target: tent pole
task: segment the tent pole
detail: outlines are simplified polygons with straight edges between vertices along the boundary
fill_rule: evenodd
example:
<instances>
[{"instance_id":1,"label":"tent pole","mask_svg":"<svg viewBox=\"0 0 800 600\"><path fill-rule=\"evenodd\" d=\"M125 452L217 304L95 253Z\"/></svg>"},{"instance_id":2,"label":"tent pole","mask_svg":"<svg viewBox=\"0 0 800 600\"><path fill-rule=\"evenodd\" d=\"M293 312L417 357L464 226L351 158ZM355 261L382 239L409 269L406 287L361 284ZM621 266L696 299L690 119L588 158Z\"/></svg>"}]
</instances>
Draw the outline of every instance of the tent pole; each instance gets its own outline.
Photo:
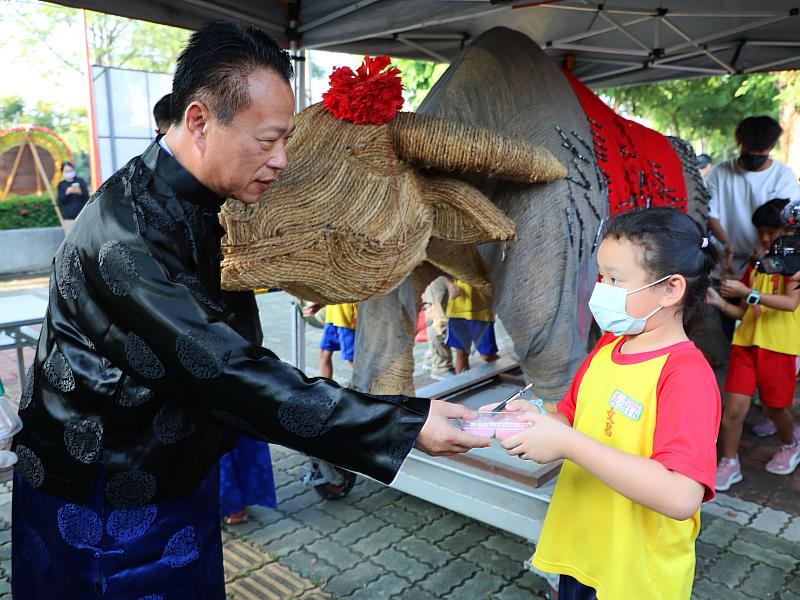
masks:
<instances>
[{"instance_id":1,"label":"tent pole","mask_svg":"<svg viewBox=\"0 0 800 600\"><path fill-rule=\"evenodd\" d=\"M100 178L98 145L96 123L96 115L94 101L93 81L88 36L88 26L87 11L82 9L84 36L84 50L86 74L88 86L89 116L88 122L89 130L89 151L90 173L91 186L92 190L96 190L100 184Z\"/></svg>"},{"instance_id":2,"label":"tent pole","mask_svg":"<svg viewBox=\"0 0 800 600\"><path fill-rule=\"evenodd\" d=\"M63 228L64 224L64 220L60 210L57 204L55 195L49 180L42 164L37 150L35 145L28 135L27 143L33 155L34 162L39 176L41 176L60 224Z\"/></svg>"},{"instance_id":3,"label":"tent pole","mask_svg":"<svg viewBox=\"0 0 800 600\"><path fill-rule=\"evenodd\" d=\"M13 184L21 159L24 150L27 144L23 143L19 148L14 162L10 173L7 179L2 195L0 199L5 199L7 196ZM26 138L27 140L27 133Z\"/></svg>"}]
</instances>

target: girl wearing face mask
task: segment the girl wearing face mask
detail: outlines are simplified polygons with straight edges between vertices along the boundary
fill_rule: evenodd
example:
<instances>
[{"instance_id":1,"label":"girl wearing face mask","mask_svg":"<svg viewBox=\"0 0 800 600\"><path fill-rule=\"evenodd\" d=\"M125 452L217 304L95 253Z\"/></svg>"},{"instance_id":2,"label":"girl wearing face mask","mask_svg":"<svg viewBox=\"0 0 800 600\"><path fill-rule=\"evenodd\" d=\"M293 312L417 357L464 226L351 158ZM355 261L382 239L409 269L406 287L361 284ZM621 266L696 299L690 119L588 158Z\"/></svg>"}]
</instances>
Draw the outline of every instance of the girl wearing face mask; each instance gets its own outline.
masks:
<instances>
[{"instance_id":1,"label":"girl wearing face mask","mask_svg":"<svg viewBox=\"0 0 800 600\"><path fill-rule=\"evenodd\" d=\"M75 220L89 198L88 189L85 181L81 178L77 177L74 166L71 162L65 161L62 165L62 179L59 183L57 189L57 201L64 220L64 228L66 233L69 233Z\"/></svg>"},{"instance_id":2,"label":"girl wearing face mask","mask_svg":"<svg viewBox=\"0 0 800 600\"><path fill-rule=\"evenodd\" d=\"M565 458L533 561L538 569L560 575L559 598L579 599L608 598L690 599L693 581L700 503L713 498L716 463L715 445L720 419L720 397L714 374L702 354L687 337L687 328L703 308L716 253L688 215L666 207L618 215L608 223L598 254L600 277L588 306L605 334L580 367L571 386L553 415L543 415L519 400L509 410L525 411L518 417L533 426L501 443L511 455L543 463Z\"/></svg>"}]
</instances>

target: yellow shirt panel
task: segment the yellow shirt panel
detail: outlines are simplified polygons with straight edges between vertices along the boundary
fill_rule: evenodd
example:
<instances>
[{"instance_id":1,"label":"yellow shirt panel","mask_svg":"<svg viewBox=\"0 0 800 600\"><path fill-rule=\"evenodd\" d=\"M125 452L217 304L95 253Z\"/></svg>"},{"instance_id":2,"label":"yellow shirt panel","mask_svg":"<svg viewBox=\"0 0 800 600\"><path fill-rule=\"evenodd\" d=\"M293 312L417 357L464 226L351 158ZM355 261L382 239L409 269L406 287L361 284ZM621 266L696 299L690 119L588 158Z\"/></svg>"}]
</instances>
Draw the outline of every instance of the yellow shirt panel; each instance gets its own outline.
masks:
<instances>
[{"instance_id":1,"label":"yellow shirt panel","mask_svg":"<svg viewBox=\"0 0 800 600\"><path fill-rule=\"evenodd\" d=\"M565 461L558 479L533 560L533 565L544 571L566 574L597 590L598 600L688 600L691 594L695 562L694 543L700 527L700 511L687 521L677 521L629 500L574 463ZM620 338L598 350L582 379L577 399L573 428L603 443L628 453L649 458L652 454L657 410L656 388L669 353L636 364L615 364L612 359L613 349L625 338Z\"/></svg>"},{"instance_id":2,"label":"yellow shirt panel","mask_svg":"<svg viewBox=\"0 0 800 600\"><path fill-rule=\"evenodd\" d=\"M760 304L754 307L748 305L740 324L735 331L732 344L745 347L754 346L775 352L793 355L800 355L800 306L792 312L771 309ZM785 289L785 277L778 275L771 275L759 272L753 268L750 274L750 287L760 292L762 296L773 294L783 294Z\"/></svg>"},{"instance_id":3,"label":"yellow shirt panel","mask_svg":"<svg viewBox=\"0 0 800 600\"><path fill-rule=\"evenodd\" d=\"M445 315L449 318L458 318L476 321L494 321L494 315L492 309L492 300L491 295L483 293L461 280L453 278L453 282L463 293L456 298L449 298Z\"/></svg>"},{"instance_id":4,"label":"yellow shirt panel","mask_svg":"<svg viewBox=\"0 0 800 600\"><path fill-rule=\"evenodd\" d=\"M328 305L325 308L326 323L330 323L337 327L343 327L351 329L355 329L356 325L357 305L353 303L346 303L342 304Z\"/></svg>"}]
</instances>

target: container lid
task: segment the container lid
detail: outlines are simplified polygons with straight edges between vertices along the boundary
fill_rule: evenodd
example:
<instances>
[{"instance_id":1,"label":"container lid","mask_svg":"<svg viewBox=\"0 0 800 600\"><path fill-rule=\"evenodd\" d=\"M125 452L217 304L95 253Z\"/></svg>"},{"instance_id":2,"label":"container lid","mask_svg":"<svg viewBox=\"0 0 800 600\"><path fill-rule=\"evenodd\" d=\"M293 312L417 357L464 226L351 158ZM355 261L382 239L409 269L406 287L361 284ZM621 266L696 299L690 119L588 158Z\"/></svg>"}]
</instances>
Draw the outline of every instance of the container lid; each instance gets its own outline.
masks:
<instances>
[{"instance_id":1,"label":"container lid","mask_svg":"<svg viewBox=\"0 0 800 600\"><path fill-rule=\"evenodd\" d=\"M0 396L0 438L5 438L12 437L22 429L22 422L17 413L12 405L9 396Z\"/></svg>"}]
</instances>

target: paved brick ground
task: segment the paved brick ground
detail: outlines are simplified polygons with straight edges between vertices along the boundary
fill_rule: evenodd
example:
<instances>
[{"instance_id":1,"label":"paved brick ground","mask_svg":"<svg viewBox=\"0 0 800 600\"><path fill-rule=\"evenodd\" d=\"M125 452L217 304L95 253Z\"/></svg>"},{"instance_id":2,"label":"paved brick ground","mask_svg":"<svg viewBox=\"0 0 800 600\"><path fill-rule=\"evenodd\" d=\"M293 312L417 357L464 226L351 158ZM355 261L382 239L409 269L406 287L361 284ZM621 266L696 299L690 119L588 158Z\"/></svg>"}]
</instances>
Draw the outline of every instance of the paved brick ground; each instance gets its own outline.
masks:
<instances>
[{"instance_id":1,"label":"paved brick ground","mask_svg":"<svg viewBox=\"0 0 800 600\"><path fill-rule=\"evenodd\" d=\"M229 597L236 599L275 598L354 598L358 599L497 598L502 600L546 598L546 581L523 568L534 547L529 542L360 477L350 496L339 502L326 502L299 482L305 460L304 456L277 446L273 448L279 505L277 510L254 507L249 522L223 529L226 578ZM766 474L762 469L777 444L776 440L758 440L746 432L742 446L745 481L703 508L703 524L697 546L698 560L694 599L735 600L750 598L800 599L800 472L786 478ZM288 306L284 297L258 297L265 326L265 342L286 358L289 354ZM0 599L10 597L10 488L8 483L0 485ZM13 352L0 352L0 376L13 397L18 397L19 384L16 380L16 358ZM309 329L307 352L311 372L314 368L319 330ZM348 365L339 361L334 366L338 378L349 379ZM26 288L23 284L0 284L0 294ZM35 288L24 291L47 295L39 281Z\"/></svg>"}]
</instances>

